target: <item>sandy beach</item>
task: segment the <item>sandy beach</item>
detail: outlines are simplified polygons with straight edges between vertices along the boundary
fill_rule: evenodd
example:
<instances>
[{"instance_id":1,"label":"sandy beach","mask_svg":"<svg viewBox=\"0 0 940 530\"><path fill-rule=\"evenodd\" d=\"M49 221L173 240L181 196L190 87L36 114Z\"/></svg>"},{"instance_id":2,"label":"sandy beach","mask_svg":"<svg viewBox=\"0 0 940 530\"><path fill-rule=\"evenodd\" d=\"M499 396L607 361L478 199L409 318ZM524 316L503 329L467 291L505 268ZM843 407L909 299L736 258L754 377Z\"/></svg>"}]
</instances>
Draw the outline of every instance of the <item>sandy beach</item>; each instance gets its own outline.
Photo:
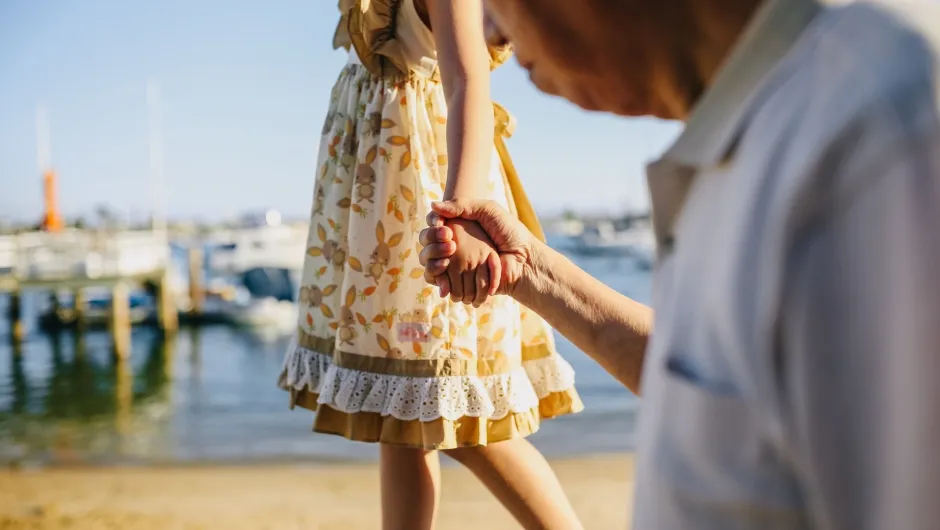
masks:
<instances>
[{"instance_id":1,"label":"sandy beach","mask_svg":"<svg viewBox=\"0 0 940 530\"><path fill-rule=\"evenodd\" d=\"M174 468L109 468L0 471L0 529L132 529L137 530L206 529L308 529L331 530L375 529L379 527L378 470L374 464L306 465L205 466ZM625 455L556 460L553 464L587 529L626 529L633 489L633 458ZM443 472L443 496L438 528L442 530L501 529L518 528L512 519L467 470L449 465Z\"/></svg>"}]
</instances>

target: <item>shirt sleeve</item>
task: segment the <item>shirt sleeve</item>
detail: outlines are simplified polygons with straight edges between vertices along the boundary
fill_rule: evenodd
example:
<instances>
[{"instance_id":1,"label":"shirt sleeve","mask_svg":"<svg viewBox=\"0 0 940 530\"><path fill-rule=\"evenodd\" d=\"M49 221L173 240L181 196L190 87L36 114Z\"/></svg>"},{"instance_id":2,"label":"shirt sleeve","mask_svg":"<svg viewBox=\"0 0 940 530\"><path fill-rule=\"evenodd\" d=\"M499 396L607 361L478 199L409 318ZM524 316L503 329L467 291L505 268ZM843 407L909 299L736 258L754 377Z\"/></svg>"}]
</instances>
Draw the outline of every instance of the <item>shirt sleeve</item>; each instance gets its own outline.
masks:
<instances>
[{"instance_id":1,"label":"shirt sleeve","mask_svg":"<svg viewBox=\"0 0 940 530\"><path fill-rule=\"evenodd\" d=\"M792 454L815 528L837 530L928 529L940 524L940 297L940 136L932 125L897 142L897 147L882 151L873 172L838 209L794 248L781 320L780 350L783 402L792 440Z\"/></svg>"}]
</instances>

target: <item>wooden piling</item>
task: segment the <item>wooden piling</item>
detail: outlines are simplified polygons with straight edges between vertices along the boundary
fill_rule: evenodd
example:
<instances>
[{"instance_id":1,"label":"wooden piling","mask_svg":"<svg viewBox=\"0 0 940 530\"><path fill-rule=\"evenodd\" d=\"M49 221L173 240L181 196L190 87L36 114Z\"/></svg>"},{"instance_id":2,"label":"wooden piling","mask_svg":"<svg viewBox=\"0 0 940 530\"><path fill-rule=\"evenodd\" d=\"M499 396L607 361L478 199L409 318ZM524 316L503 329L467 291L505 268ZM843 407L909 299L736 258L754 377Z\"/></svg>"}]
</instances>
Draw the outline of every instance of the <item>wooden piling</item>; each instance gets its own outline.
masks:
<instances>
[{"instance_id":1,"label":"wooden piling","mask_svg":"<svg viewBox=\"0 0 940 530\"><path fill-rule=\"evenodd\" d=\"M61 306L59 298L57 291L53 289L49 295L49 301L51 309L51 314L55 317L55 322L57 326L61 324L63 320L62 315Z\"/></svg>"},{"instance_id":2,"label":"wooden piling","mask_svg":"<svg viewBox=\"0 0 940 530\"><path fill-rule=\"evenodd\" d=\"M23 318L22 301L22 291L16 291L10 294L10 300L8 310L9 326L11 341L15 344L21 343L26 338L26 330Z\"/></svg>"},{"instance_id":3,"label":"wooden piling","mask_svg":"<svg viewBox=\"0 0 940 530\"><path fill-rule=\"evenodd\" d=\"M76 328L79 331L83 331L86 324L85 314L86 316L86 302L83 289L79 287L74 290L73 295L73 316Z\"/></svg>"},{"instance_id":4,"label":"wooden piling","mask_svg":"<svg viewBox=\"0 0 940 530\"><path fill-rule=\"evenodd\" d=\"M178 328L178 313L172 290L170 285L168 272L164 272L161 276L156 287L157 302L158 322L161 330L171 334L176 332Z\"/></svg>"},{"instance_id":5,"label":"wooden piling","mask_svg":"<svg viewBox=\"0 0 940 530\"><path fill-rule=\"evenodd\" d=\"M175 336L170 336L164 338L160 345L163 362L164 376L169 380L173 379L175 364L176 340L177 340Z\"/></svg>"},{"instance_id":6,"label":"wooden piling","mask_svg":"<svg viewBox=\"0 0 940 530\"><path fill-rule=\"evenodd\" d=\"M24 345L23 341L17 341L13 340L11 346L13 355L11 356L15 359L20 358L23 354L23 345Z\"/></svg>"},{"instance_id":7,"label":"wooden piling","mask_svg":"<svg viewBox=\"0 0 940 530\"><path fill-rule=\"evenodd\" d=\"M84 334L80 333L73 333L73 355L76 360L82 360L86 358L87 352L87 346Z\"/></svg>"},{"instance_id":8,"label":"wooden piling","mask_svg":"<svg viewBox=\"0 0 940 530\"><path fill-rule=\"evenodd\" d=\"M192 327L190 330L190 370L193 375L193 378L197 381L201 380L202 359L201 352L201 342L200 337L201 333L199 327Z\"/></svg>"},{"instance_id":9,"label":"wooden piling","mask_svg":"<svg viewBox=\"0 0 940 530\"><path fill-rule=\"evenodd\" d=\"M117 454L123 456L129 452L132 430L133 388L133 375L130 360L118 356L115 360L115 382L114 386L115 398L115 429L118 434Z\"/></svg>"},{"instance_id":10,"label":"wooden piling","mask_svg":"<svg viewBox=\"0 0 940 530\"><path fill-rule=\"evenodd\" d=\"M189 295L191 303L191 312L194 314L200 314L203 309L205 294L203 283L204 277L203 273L205 256L202 248L197 246L189 248L188 254L189 290Z\"/></svg>"},{"instance_id":11,"label":"wooden piling","mask_svg":"<svg viewBox=\"0 0 940 530\"><path fill-rule=\"evenodd\" d=\"M114 353L120 359L126 358L130 355L131 349L131 329L129 288L124 282L119 282L112 288L112 295L110 315L110 331L112 336L114 347Z\"/></svg>"}]
</instances>

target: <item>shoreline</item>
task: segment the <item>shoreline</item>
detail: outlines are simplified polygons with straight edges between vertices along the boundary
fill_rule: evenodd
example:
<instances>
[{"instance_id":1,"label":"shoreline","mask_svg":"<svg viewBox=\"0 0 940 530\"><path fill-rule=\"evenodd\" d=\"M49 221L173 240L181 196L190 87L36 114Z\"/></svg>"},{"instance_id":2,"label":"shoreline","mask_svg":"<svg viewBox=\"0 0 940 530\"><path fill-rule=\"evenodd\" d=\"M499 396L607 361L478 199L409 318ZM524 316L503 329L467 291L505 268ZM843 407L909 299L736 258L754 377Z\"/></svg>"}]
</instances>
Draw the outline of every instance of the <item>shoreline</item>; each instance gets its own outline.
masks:
<instances>
[{"instance_id":1,"label":"shoreline","mask_svg":"<svg viewBox=\"0 0 940 530\"><path fill-rule=\"evenodd\" d=\"M375 462L362 461L337 463L314 461L220 464L202 462L164 465L116 466L66 466L0 471L0 529L126 528L144 530L197 528L254 529L267 528L370 529L379 528L378 468ZM634 460L632 453L623 453L549 459L586 528L626 528L632 506ZM482 525L495 528L517 528L516 523L470 472L458 465L446 465L442 471L442 497L438 529L471 530Z\"/></svg>"},{"instance_id":2,"label":"shoreline","mask_svg":"<svg viewBox=\"0 0 940 530\"><path fill-rule=\"evenodd\" d=\"M376 466L378 462L378 452L372 457L293 456L289 455L274 457L261 456L256 458L244 457L221 458L203 457L187 459L172 458L163 460L151 458L135 459L131 458L117 459L58 459L47 461L14 460L0 461L0 475L7 473L20 473L71 471L158 470L171 470L243 468L315 468L348 467L352 468ZM549 454L544 456L552 465L575 461L610 460L632 458L634 450L606 451L565 454ZM454 460L442 455L441 460L442 469L461 465Z\"/></svg>"}]
</instances>

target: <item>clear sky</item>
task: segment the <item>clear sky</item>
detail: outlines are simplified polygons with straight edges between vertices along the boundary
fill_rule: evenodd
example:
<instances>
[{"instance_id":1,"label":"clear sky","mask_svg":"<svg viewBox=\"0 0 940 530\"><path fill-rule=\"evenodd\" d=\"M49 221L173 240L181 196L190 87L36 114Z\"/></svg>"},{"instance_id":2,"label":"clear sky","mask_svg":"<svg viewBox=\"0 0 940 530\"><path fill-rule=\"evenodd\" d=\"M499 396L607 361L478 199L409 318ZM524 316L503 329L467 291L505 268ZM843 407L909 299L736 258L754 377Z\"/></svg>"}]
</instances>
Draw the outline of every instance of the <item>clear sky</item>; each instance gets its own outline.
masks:
<instances>
[{"instance_id":1,"label":"clear sky","mask_svg":"<svg viewBox=\"0 0 940 530\"><path fill-rule=\"evenodd\" d=\"M143 219L153 209L148 164L146 80L157 79L162 90L167 208L171 218L217 219L272 206L289 215L305 215L310 209L317 142L330 88L345 60L344 52L331 50L330 42L336 21L335 0L0 0L0 219L39 220L42 199L36 152L36 108L46 106L51 126L51 157L59 175L59 201L65 216L88 215L103 204L124 215ZM567 102L539 94L514 62L494 73L493 97L517 116L520 125L508 145L534 205L544 213L568 208L589 211L645 207L648 201L643 168L679 132L677 124L644 119L627 120L582 111Z\"/></svg>"}]
</instances>

